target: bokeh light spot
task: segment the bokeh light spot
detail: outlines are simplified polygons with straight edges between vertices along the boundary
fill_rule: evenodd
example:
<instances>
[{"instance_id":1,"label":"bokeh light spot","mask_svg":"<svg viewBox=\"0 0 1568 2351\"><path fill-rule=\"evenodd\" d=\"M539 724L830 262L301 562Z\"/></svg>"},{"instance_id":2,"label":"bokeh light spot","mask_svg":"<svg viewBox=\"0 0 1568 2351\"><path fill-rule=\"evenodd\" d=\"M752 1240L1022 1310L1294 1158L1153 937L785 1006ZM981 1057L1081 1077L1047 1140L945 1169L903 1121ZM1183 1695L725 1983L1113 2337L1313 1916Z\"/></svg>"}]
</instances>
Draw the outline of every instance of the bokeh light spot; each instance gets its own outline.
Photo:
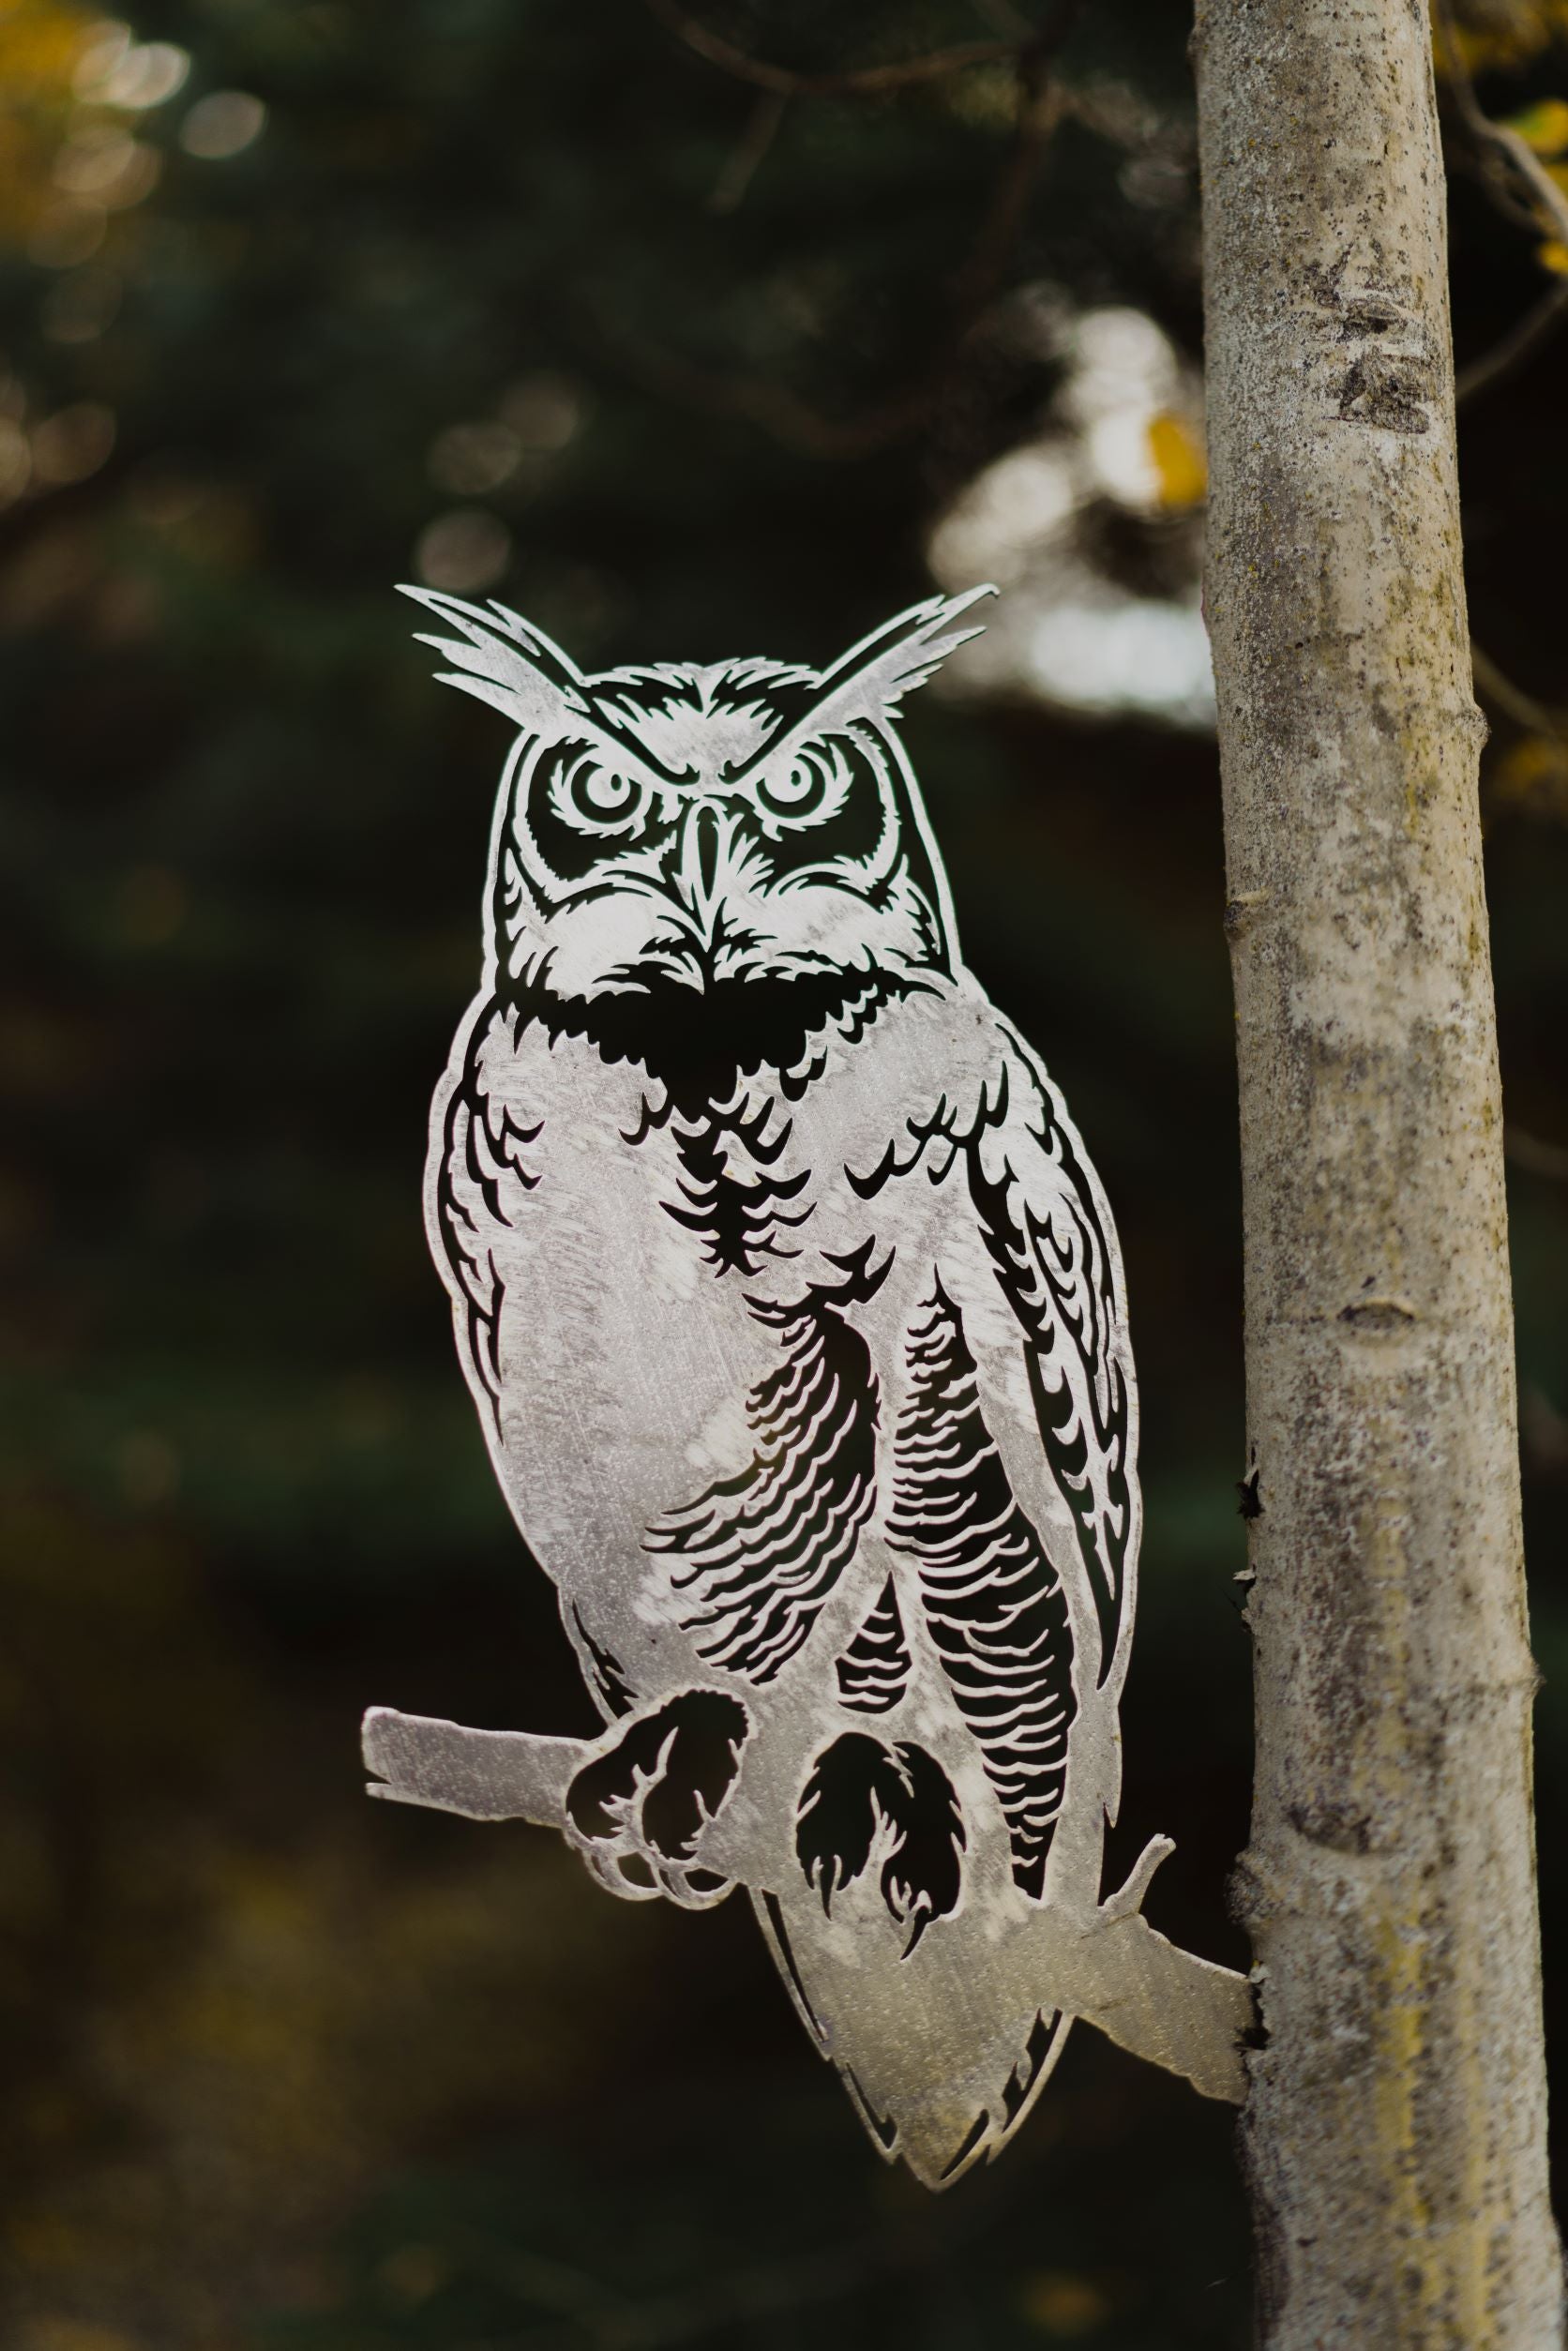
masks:
<instances>
[{"instance_id":1,"label":"bokeh light spot","mask_svg":"<svg viewBox=\"0 0 1568 2351\"><path fill-rule=\"evenodd\" d=\"M180 128L179 143L188 154L204 160L225 160L242 152L258 139L266 122L266 108L260 98L240 90L213 91L196 101L186 115Z\"/></svg>"},{"instance_id":2,"label":"bokeh light spot","mask_svg":"<svg viewBox=\"0 0 1568 2351\"><path fill-rule=\"evenodd\" d=\"M415 563L418 578L426 585L449 593L465 594L487 589L501 579L511 558L511 535L498 518L485 509L464 508L437 517L421 534L415 547Z\"/></svg>"}]
</instances>

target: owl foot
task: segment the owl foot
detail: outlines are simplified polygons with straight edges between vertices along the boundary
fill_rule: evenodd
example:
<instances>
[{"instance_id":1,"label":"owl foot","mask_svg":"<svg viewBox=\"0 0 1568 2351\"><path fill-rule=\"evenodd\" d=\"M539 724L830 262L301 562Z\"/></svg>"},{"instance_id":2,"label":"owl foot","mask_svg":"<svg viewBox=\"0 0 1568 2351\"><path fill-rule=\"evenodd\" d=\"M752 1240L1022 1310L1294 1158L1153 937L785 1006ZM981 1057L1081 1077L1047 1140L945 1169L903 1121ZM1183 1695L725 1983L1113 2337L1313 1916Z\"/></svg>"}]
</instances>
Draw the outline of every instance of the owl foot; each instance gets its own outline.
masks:
<instances>
[{"instance_id":1,"label":"owl foot","mask_svg":"<svg viewBox=\"0 0 1568 2351\"><path fill-rule=\"evenodd\" d=\"M692 1861L701 1834L730 1794L750 1722L740 1700L717 1691L697 1690L680 1694L625 1725L613 1744L578 1771L565 1792L567 1833L601 1883L626 1899L650 1899L663 1895L691 1909L710 1906L730 1891L730 1880Z\"/></svg>"},{"instance_id":2,"label":"owl foot","mask_svg":"<svg viewBox=\"0 0 1568 2351\"><path fill-rule=\"evenodd\" d=\"M957 1909L966 1834L956 1791L941 1765L919 1745L906 1741L891 1746L871 1733L846 1733L837 1738L818 1756L800 1797L795 1851L802 1872L831 1917L834 1895L879 1864L879 1889L892 1921L910 1930L903 1956L911 1955L929 1923Z\"/></svg>"}]
</instances>

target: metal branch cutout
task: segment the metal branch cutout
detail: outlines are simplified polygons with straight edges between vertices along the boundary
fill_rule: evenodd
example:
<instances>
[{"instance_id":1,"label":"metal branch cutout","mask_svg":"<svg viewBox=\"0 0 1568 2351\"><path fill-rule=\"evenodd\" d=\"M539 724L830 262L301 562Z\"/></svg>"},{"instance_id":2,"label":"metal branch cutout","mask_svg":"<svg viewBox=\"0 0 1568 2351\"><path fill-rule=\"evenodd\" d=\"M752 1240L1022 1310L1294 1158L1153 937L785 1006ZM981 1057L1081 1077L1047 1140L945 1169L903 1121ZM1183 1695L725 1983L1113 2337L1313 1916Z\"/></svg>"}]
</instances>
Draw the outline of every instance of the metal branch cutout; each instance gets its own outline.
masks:
<instances>
[{"instance_id":1,"label":"metal branch cutout","mask_svg":"<svg viewBox=\"0 0 1568 2351\"><path fill-rule=\"evenodd\" d=\"M426 1199L429 1232L497 1477L533 1554L558 1588L564 1622L607 1727L594 1741L483 1730L372 1709L363 1737L375 1796L557 1828L611 1892L703 1909L744 1886L807 2030L837 2067L878 2147L938 2188L1000 2149L1039 2093L1076 2015L1221 2099L1241 2096L1245 1981L1172 1947L1138 1913L1168 1839L1153 1839L1121 1891L1101 1899L1103 1836L1120 1798L1119 1700L1129 1655L1139 1528L1136 1399L1117 1241L1101 1187L1057 1090L958 958L950 893L897 723L899 703L967 637L975 593L904 611L822 672L761 659L584 673L517 615L410 589L439 623L445 680L491 704L514 728L491 836L483 978L433 1101Z\"/></svg>"}]
</instances>

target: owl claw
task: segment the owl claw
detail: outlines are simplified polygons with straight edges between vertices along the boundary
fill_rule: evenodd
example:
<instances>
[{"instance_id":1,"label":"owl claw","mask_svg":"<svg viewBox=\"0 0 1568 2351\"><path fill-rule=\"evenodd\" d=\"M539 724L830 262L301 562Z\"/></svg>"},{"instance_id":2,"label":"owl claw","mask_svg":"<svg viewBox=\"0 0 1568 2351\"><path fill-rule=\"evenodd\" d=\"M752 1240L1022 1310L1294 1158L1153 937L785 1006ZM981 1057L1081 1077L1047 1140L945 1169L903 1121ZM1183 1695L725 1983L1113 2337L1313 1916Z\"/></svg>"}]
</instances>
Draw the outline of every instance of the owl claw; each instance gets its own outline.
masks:
<instances>
[{"instance_id":1,"label":"owl claw","mask_svg":"<svg viewBox=\"0 0 1568 2351\"><path fill-rule=\"evenodd\" d=\"M740 1701L717 1691L684 1692L625 1725L612 1743L578 1770L565 1794L568 1834L601 1884L623 1898L646 1901L662 1895L685 1907L705 1909L730 1891L730 1881L695 1860L702 1831L720 1808L732 1786L750 1722Z\"/></svg>"},{"instance_id":2,"label":"owl claw","mask_svg":"<svg viewBox=\"0 0 1568 2351\"><path fill-rule=\"evenodd\" d=\"M591 1846L574 1839L592 1876L605 1890L626 1900L647 1901L661 1898L667 1891L650 1861L636 1846Z\"/></svg>"}]
</instances>

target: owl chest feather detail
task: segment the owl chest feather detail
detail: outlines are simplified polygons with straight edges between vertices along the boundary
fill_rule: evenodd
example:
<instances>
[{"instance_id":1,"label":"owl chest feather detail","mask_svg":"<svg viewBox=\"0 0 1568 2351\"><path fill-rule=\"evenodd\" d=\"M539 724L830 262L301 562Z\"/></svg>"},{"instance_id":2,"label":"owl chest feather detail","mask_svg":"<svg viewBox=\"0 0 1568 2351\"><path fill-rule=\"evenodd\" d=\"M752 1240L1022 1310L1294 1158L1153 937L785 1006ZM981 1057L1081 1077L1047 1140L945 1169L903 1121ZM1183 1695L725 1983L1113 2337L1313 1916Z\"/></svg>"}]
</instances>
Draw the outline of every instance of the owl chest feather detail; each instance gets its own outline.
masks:
<instances>
[{"instance_id":1,"label":"owl chest feather detail","mask_svg":"<svg viewBox=\"0 0 1568 2351\"><path fill-rule=\"evenodd\" d=\"M595 1042L514 1022L504 1007L483 1007L457 1049L430 1206L449 1264L454 1217L497 1307L490 1370L510 1459L567 1449L562 1420L596 1439L601 1471L623 1422L635 1454L646 1455L638 1511L651 1516L667 1499L671 1465L640 1440L649 1393L663 1393L690 1425L674 1462L720 1475L739 1468L734 1405L776 1363L778 1315L812 1297L826 1298L877 1336L897 1318L905 1264L935 1248L955 1154L942 1122L972 1124L1003 1066L988 1007L961 1004L949 994L923 996L811 1036L792 1068L728 1073L718 1093L671 1084L637 1062L610 1062ZM891 1095L915 1104L898 1176L886 1174L888 1126L877 1112ZM475 1287L467 1258L459 1258L465 1293Z\"/></svg>"},{"instance_id":2,"label":"owl chest feather detail","mask_svg":"<svg viewBox=\"0 0 1568 2351\"><path fill-rule=\"evenodd\" d=\"M723 1072L717 1086L673 1078L494 1003L479 1006L455 1055L430 1208L468 1299L480 1290L489 1312L469 1315L469 1375L490 1413L495 1466L524 1534L561 1589L569 1627L641 1696L697 1673L765 1685L789 1667L825 1615L865 1609L846 1632L839 1680L871 1692L906 1635L894 1593L920 1575L916 1501L937 1490L917 1439L951 1435L1001 1509L1015 1513L1014 1552L1077 1550L1069 1511L1049 1480L1020 1499L995 1442L1033 1420L1022 1333L972 1194L1035 1080L984 996L964 980L930 984L874 1004L860 997L807 1034L788 1064ZM995 1362L1000 1337L1014 1393L990 1375L988 1414L972 1348ZM1082 1620L1078 1648L1093 1655L1093 1598L1081 1590L1061 1605ZM951 1575L981 1557L960 1528Z\"/></svg>"}]
</instances>

